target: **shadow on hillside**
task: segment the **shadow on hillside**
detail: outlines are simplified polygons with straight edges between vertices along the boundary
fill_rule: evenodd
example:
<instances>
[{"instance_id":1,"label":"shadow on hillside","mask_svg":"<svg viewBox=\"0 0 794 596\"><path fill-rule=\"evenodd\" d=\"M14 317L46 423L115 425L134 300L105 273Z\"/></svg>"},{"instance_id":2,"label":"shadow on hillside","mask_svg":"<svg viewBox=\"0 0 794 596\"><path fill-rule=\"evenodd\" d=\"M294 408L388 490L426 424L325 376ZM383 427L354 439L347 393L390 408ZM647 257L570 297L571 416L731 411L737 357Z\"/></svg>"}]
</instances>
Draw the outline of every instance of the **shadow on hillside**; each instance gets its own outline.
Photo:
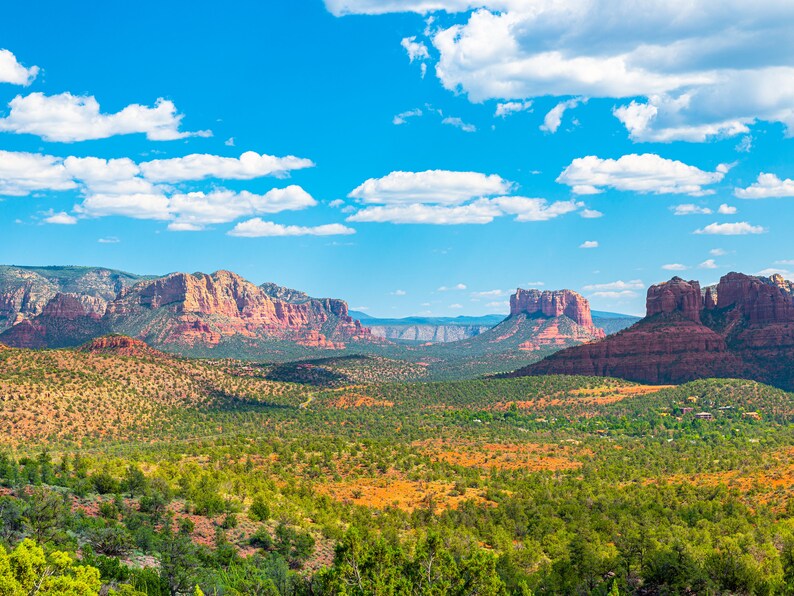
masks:
<instances>
[{"instance_id":1,"label":"shadow on hillside","mask_svg":"<svg viewBox=\"0 0 794 596\"><path fill-rule=\"evenodd\" d=\"M344 373L333 369L334 364L349 362L355 362L367 360L366 356L351 355L342 357L307 360L276 365L268 371L264 378L271 381L286 382L325 388L334 387L351 383L351 378Z\"/></svg>"}]
</instances>

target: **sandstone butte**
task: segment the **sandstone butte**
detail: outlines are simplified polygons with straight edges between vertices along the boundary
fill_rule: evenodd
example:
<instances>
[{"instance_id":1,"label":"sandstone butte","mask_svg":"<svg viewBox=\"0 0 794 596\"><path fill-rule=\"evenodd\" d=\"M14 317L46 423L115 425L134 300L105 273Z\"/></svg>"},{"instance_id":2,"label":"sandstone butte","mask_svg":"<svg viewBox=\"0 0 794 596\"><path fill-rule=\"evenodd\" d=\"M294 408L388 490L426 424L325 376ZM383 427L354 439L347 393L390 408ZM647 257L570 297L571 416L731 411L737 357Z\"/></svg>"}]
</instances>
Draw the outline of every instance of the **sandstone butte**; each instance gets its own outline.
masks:
<instances>
[{"instance_id":1,"label":"sandstone butte","mask_svg":"<svg viewBox=\"0 0 794 596\"><path fill-rule=\"evenodd\" d=\"M589 342L605 337L604 332L593 324L589 302L581 295L571 290L541 291L532 289L526 290L520 288L510 297L510 318L525 316L531 328L523 331L531 338L519 345L519 349L531 351Z\"/></svg>"},{"instance_id":2,"label":"sandstone butte","mask_svg":"<svg viewBox=\"0 0 794 596\"><path fill-rule=\"evenodd\" d=\"M631 327L601 341L563 350L539 362L514 372L511 376L550 374L572 374L616 377L652 384L681 383L701 378L720 377L747 378L794 390L794 284L777 275L768 278L729 272L716 286L701 289L699 283L678 278L650 287L647 294L646 317Z\"/></svg>"},{"instance_id":3,"label":"sandstone butte","mask_svg":"<svg viewBox=\"0 0 794 596\"><path fill-rule=\"evenodd\" d=\"M159 345L216 345L233 336L252 340L284 339L308 346L331 348L344 347L346 341L369 339L369 331L349 315L347 305L343 300L306 298L300 302L290 302L271 295L274 285L259 287L231 272L219 271L212 274L195 274L175 273L164 277L139 281L133 285L120 285L114 298L110 300L100 296L58 292L50 296L43 306L24 312L25 300L19 300L18 288L0 300L8 306L19 302L19 308L6 314L16 322L0 335L0 342L15 347L42 348L80 345L91 338L110 333L123 333ZM278 288L281 295L305 296Z\"/></svg>"}]
</instances>

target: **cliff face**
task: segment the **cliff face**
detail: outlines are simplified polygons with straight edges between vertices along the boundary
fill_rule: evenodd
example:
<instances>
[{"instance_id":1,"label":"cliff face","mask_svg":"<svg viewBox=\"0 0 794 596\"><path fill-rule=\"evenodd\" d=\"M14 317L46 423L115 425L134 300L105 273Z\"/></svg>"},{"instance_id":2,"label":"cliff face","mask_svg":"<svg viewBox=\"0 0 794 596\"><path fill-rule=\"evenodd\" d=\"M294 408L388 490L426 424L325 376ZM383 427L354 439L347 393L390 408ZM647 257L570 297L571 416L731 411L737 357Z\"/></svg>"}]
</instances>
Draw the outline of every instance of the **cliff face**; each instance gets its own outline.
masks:
<instances>
[{"instance_id":1,"label":"cliff face","mask_svg":"<svg viewBox=\"0 0 794 596\"><path fill-rule=\"evenodd\" d=\"M96 306L95 310L103 311L106 303L115 299L119 291L139 281L140 277L118 271L101 268L75 267L30 267L0 266L0 332L25 320L29 320L42 314L46 306L59 294L69 294L89 297L97 300L103 306Z\"/></svg>"},{"instance_id":2,"label":"cliff face","mask_svg":"<svg viewBox=\"0 0 794 596\"><path fill-rule=\"evenodd\" d=\"M283 340L301 345L334 349L344 347L346 342L369 339L369 331L348 315L347 304L342 300L309 298L300 302L285 301L271 296L267 291L228 271L219 271L210 275L178 273L159 278L143 280L134 285L115 283L118 290L110 300L105 299L110 287L95 282L96 276L89 279L90 293L65 293L54 291L58 284L40 282L19 284L5 292L7 299L3 304L11 304L15 310L7 309L15 318L14 324L0 335L0 341L12 346L36 348L80 345L91 338L110 333L121 333L145 340L155 346L170 346L173 350L202 346L210 349L231 341L242 341L251 346L258 341ZM31 299L31 288L36 288L35 301Z\"/></svg>"},{"instance_id":3,"label":"cliff face","mask_svg":"<svg viewBox=\"0 0 794 596\"><path fill-rule=\"evenodd\" d=\"M510 297L510 314L515 315L523 313L531 315L539 313L547 317L555 318L565 316L582 326L594 328L589 303L583 296L570 290L549 291L529 290L518 289L515 294Z\"/></svg>"},{"instance_id":4,"label":"cliff face","mask_svg":"<svg viewBox=\"0 0 794 596\"><path fill-rule=\"evenodd\" d=\"M749 378L794 390L794 285L778 276L767 278L731 273L722 278L718 284L702 293L698 283L676 278L648 289L647 317L628 329L597 343L561 351L538 363L516 372L515 376L541 374L578 374L619 377L648 383L678 383L706 377L732 377Z\"/></svg>"}]
</instances>

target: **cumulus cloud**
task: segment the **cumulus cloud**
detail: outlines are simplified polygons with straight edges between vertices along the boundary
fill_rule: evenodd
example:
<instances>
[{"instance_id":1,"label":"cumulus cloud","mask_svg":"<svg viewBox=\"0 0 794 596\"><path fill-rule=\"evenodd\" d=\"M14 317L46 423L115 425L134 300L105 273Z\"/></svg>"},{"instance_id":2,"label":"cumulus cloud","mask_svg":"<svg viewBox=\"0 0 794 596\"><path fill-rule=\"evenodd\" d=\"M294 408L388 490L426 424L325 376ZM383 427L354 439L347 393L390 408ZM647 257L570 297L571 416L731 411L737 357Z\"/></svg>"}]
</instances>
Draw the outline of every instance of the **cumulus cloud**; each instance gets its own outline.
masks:
<instances>
[{"instance_id":1,"label":"cumulus cloud","mask_svg":"<svg viewBox=\"0 0 794 596\"><path fill-rule=\"evenodd\" d=\"M237 192L226 190L216 190L208 193L202 192L179 193L171 196L169 202L169 211L173 214L174 220L168 228L172 230L199 230L210 224L228 223L246 216L260 214L271 214L305 209L318 203L300 186L293 185L282 189L273 189L263 195L254 194L247 191Z\"/></svg>"},{"instance_id":2,"label":"cumulus cloud","mask_svg":"<svg viewBox=\"0 0 794 596\"><path fill-rule=\"evenodd\" d=\"M714 259L709 259L699 264L698 267L702 269L714 269L718 268L718 267Z\"/></svg>"},{"instance_id":3,"label":"cumulus cloud","mask_svg":"<svg viewBox=\"0 0 794 596\"><path fill-rule=\"evenodd\" d=\"M406 123L409 118L417 117L421 117L423 114L422 110L417 108L418 109L409 110L398 114L393 117L392 122L395 125L402 125Z\"/></svg>"},{"instance_id":4,"label":"cumulus cloud","mask_svg":"<svg viewBox=\"0 0 794 596\"><path fill-rule=\"evenodd\" d=\"M328 224L311 227L278 224L270 221L264 221L260 218L254 218L237 224L228 234L237 237L273 237L351 235L355 233L355 230L341 224Z\"/></svg>"},{"instance_id":5,"label":"cumulus cloud","mask_svg":"<svg viewBox=\"0 0 794 596\"><path fill-rule=\"evenodd\" d=\"M439 287L437 290L439 292L456 291L460 291L468 289L467 288L466 284L460 283L450 287L444 286Z\"/></svg>"},{"instance_id":6,"label":"cumulus cloud","mask_svg":"<svg viewBox=\"0 0 794 596\"><path fill-rule=\"evenodd\" d=\"M431 58L427 46L422 42L416 42L416 36L403 38L401 41L401 46L405 49L411 63L417 60L425 60Z\"/></svg>"},{"instance_id":7,"label":"cumulus cloud","mask_svg":"<svg viewBox=\"0 0 794 596\"><path fill-rule=\"evenodd\" d=\"M39 71L39 67L35 66L27 68L21 65L14 54L10 51L6 49L0 49L0 83L6 83L27 86L35 79Z\"/></svg>"},{"instance_id":8,"label":"cumulus cloud","mask_svg":"<svg viewBox=\"0 0 794 596\"><path fill-rule=\"evenodd\" d=\"M738 210L736 207L725 204L721 204L719 207L717 213L725 215L731 215L736 214Z\"/></svg>"},{"instance_id":9,"label":"cumulus cloud","mask_svg":"<svg viewBox=\"0 0 794 596\"><path fill-rule=\"evenodd\" d=\"M513 114L524 111L531 111L533 105L533 101L522 101L518 102L512 102L498 103L495 112L495 117L500 117L504 118Z\"/></svg>"},{"instance_id":10,"label":"cumulus cloud","mask_svg":"<svg viewBox=\"0 0 794 596\"><path fill-rule=\"evenodd\" d=\"M364 203L375 203L391 205L419 203L442 204L459 204L478 197L508 194L514 185L497 175L487 175L475 172L461 172L441 170L431 170L422 172L395 171L382 178L372 178L367 180L347 195Z\"/></svg>"},{"instance_id":11,"label":"cumulus cloud","mask_svg":"<svg viewBox=\"0 0 794 596\"><path fill-rule=\"evenodd\" d=\"M487 2L472 0L325 0L326 9L336 16L341 16L353 14L379 15L383 14L405 12L413 12L423 14L439 11L458 12L481 6L490 6L494 8L506 8L517 1Z\"/></svg>"},{"instance_id":12,"label":"cumulus cloud","mask_svg":"<svg viewBox=\"0 0 794 596\"><path fill-rule=\"evenodd\" d=\"M593 284L584 286L583 289L587 291L616 291L639 290L644 289L645 285L642 280L637 279L633 280L627 281L620 280L613 282L598 284Z\"/></svg>"},{"instance_id":13,"label":"cumulus cloud","mask_svg":"<svg viewBox=\"0 0 794 596\"><path fill-rule=\"evenodd\" d=\"M598 248L599 246L599 242L597 241L586 241L579 245L579 248L585 249L589 249Z\"/></svg>"},{"instance_id":14,"label":"cumulus cloud","mask_svg":"<svg viewBox=\"0 0 794 596\"><path fill-rule=\"evenodd\" d=\"M206 154L192 154L182 157L148 161L140 164L141 171L148 180L159 182L177 182L212 178L246 180L267 176L286 177L291 171L314 167L314 163L308 159L292 156L278 157L249 151L243 153L237 158Z\"/></svg>"},{"instance_id":15,"label":"cumulus cloud","mask_svg":"<svg viewBox=\"0 0 794 596\"><path fill-rule=\"evenodd\" d=\"M704 186L722 181L729 166L721 165L713 172L704 171L680 161L663 158L655 154L629 154L616 159L602 159L596 156L590 156L574 159L557 178L557 182L571 186L575 194L594 194L602 192L606 188L643 193L668 194L688 194L694 196L712 194L713 190L703 189Z\"/></svg>"},{"instance_id":16,"label":"cumulus cloud","mask_svg":"<svg viewBox=\"0 0 794 596\"><path fill-rule=\"evenodd\" d=\"M735 223L713 223L695 231L694 234L719 235L740 235L761 234L766 232L766 229L761 226L756 226L746 222L739 222Z\"/></svg>"},{"instance_id":17,"label":"cumulus cloud","mask_svg":"<svg viewBox=\"0 0 794 596\"><path fill-rule=\"evenodd\" d=\"M252 160L228 158L213 156L199 156L199 161L188 158L138 164L127 158L105 159L94 157L58 157L40 154L0 151L0 195L24 196L36 191L61 191L78 189L83 201L75 207L75 212L83 217L121 216L139 219L170 221L170 230L199 230L210 224L230 222L242 217L315 207L317 201L298 185L273 189L262 195L244 191L240 192L217 188L210 191L182 192L172 187L156 183L142 176L149 171L159 183L162 179L175 180L197 179L207 176L246 178L282 171L284 166L273 165L280 159L254 154ZM294 166L298 158L283 158Z\"/></svg>"},{"instance_id":18,"label":"cumulus cloud","mask_svg":"<svg viewBox=\"0 0 794 596\"><path fill-rule=\"evenodd\" d=\"M350 222L388 223L401 224L424 224L447 225L474 224L488 224L503 213L497 207L485 199L468 205L439 205L415 204L375 206L367 207L353 214L346 219Z\"/></svg>"},{"instance_id":19,"label":"cumulus cloud","mask_svg":"<svg viewBox=\"0 0 794 596\"><path fill-rule=\"evenodd\" d=\"M19 152L12 152L0 150L0 195L19 196L26 196L32 192L45 190L62 191L76 188L76 184L60 158L47 155Z\"/></svg>"},{"instance_id":20,"label":"cumulus cloud","mask_svg":"<svg viewBox=\"0 0 794 596\"><path fill-rule=\"evenodd\" d=\"M760 173L756 182L746 188L739 188L735 189L734 194L736 197L744 199L758 199L769 198L790 197L794 196L794 180L790 179L781 180L776 174L765 173Z\"/></svg>"},{"instance_id":21,"label":"cumulus cloud","mask_svg":"<svg viewBox=\"0 0 794 596\"><path fill-rule=\"evenodd\" d=\"M568 110L576 107L580 104L586 102L586 98L573 98L559 103L550 110L544 117L544 122L540 127L541 130L555 134L561 124L564 113Z\"/></svg>"},{"instance_id":22,"label":"cumulus cloud","mask_svg":"<svg viewBox=\"0 0 794 596\"><path fill-rule=\"evenodd\" d=\"M580 212L581 217L588 219L594 219L598 218L603 217L603 213L597 210L586 208Z\"/></svg>"},{"instance_id":23,"label":"cumulus cloud","mask_svg":"<svg viewBox=\"0 0 794 596\"><path fill-rule=\"evenodd\" d=\"M791 132L794 125L794 68L791 64L790 30L794 24L794 5L776 0L709 2L705 0L645 3L639 11L634 0L541 0L537 2L517 0L325 0L332 14L383 14L389 12L473 11L427 31L428 38L439 54L435 72L446 89L465 92L474 103L489 99L514 100L545 96L586 96L627 100L614 111L635 141L686 141L701 142L716 137L744 134L756 120L783 123Z\"/></svg>"},{"instance_id":24,"label":"cumulus cloud","mask_svg":"<svg viewBox=\"0 0 794 596\"><path fill-rule=\"evenodd\" d=\"M680 204L670 208L673 210L674 215L679 216L689 215L710 214L714 212L709 208L693 204Z\"/></svg>"},{"instance_id":25,"label":"cumulus cloud","mask_svg":"<svg viewBox=\"0 0 794 596\"><path fill-rule=\"evenodd\" d=\"M464 122L461 118L457 117L446 117L442 119L442 124L452 126L461 130L468 133L472 133L477 131L476 126L472 124Z\"/></svg>"},{"instance_id":26,"label":"cumulus cloud","mask_svg":"<svg viewBox=\"0 0 794 596\"><path fill-rule=\"evenodd\" d=\"M729 253L725 250L720 248L715 248L717 249L711 249L709 252L710 255L715 256L725 256Z\"/></svg>"},{"instance_id":27,"label":"cumulus cloud","mask_svg":"<svg viewBox=\"0 0 794 596\"><path fill-rule=\"evenodd\" d=\"M11 100L9 116L0 119L0 131L33 134L50 141L67 143L137 133L145 134L148 139L158 141L173 140L193 136L211 136L210 131L184 132L179 130L183 116L179 114L173 102L159 98L153 107L132 104L113 114L101 114L99 102L92 96L77 96L67 93L49 96L37 92L24 96L18 96Z\"/></svg>"},{"instance_id":28,"label":"cumulus cloud","mask_svg":"<svg viewBox=\"0 0 794 596\"><path fill-rule=\"evenodd\" d=\"M672 271L684 271L688 269L688 267L682 264L678 263L673 263L669 264L666 264L661 267L663 270Z\"/></svg>"},{"instance_id":29,"label":"cumulus cloud","mask_svg":"<svg viewBox=\"0 0 794 596\"><path fill-rule=\"evenodd\" d=\"M357 222L386 222L398 224L430 224L441 225L484 224L491 223L495 218L508 215L515 215L515 220L520 222L537 221L546 221L576 210L582 205L573 201L561 201L550 203L544 199L520 197L499 197L491 199L481 199L465 205L428 205L424 204L390 205L367 207L348 217L346 221Z\"/></svg>"},{"instance_id":30,"label":"cumulus cloud","mask_svg":"<svg viewBox=\"0 0 794 596\"><path fill-rule=\"evenodd\" d=\"M65 212L55 212L51 210L45 214L43 221L48 224L69 225L73 225L77 223L77 218Z\"/></svg>"}]
</instances>

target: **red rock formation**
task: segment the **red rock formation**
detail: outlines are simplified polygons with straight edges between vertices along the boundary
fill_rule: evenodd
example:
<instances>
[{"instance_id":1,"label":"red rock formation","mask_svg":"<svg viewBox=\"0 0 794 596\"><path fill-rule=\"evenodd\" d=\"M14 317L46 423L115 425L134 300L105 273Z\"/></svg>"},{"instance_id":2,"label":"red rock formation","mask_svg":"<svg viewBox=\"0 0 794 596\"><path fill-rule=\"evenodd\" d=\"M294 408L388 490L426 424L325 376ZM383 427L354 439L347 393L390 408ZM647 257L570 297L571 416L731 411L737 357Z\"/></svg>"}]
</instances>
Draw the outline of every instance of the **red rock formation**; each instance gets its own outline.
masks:
<instances>
[{"instance_id":1,"label":"red rock formation","mask_svg":"<svg viewBox=\"0 0 794 596\"><path fill-rule=\"evenodd\" d=\"M544 316L554 318L566 316L582 327L592 329L594 334L602 337L604 332L596 328L593 324L589 303L582 295L570 290L548 291L541 291L533 289L527 290L519 289L510 297L510 312L511 316L523 313L531 315L539 313Z\"/></svg>"},{"instance_id":2,"label":"red rock formation","mask_svg":"<svg viewBox=\"0 0 794 596\"><path fill-rule=\"evenodd\" d=\"M119 335L111 335L93 339L79 348L79 351L91 353L103 353L120 355L125 356L154 356L168 358L169 356L150 347L144 342L127 336Z\"/></svg>"},{"instance_id":3,"label":"red rock formation","mask_svg":"<svg viewBox=\"0 0 794 596\"><path fill-rule=\"evenodd\" d=\"M514 376L545 374L575 374L619 377L647 383L675 383L709 377L737 377L753 379L794 390L794 285L778 276L767 278L731 273L722 278L717 286L709 288L701 295L699 284L675 278L666 283L651 287L648 292L647 317L628 329L599 342L563 350L538 363L517 371Z\"/></svg>"},{"instance_id":4,"label":"red rock formation","mask_svg":"<svg viewBox=\"0 0 794 596\"><path fill-rule=\"evenodd\" d=\"M700 285L697 281L685 281L678 277L674 277L670 281L649 287L647 295L646 310L648 317L659 314L676 312L688 319L700 323L700 313L702 309L702 301Z\"/></svg>"},{"instance_id":5,"label":"red rock formation","mask_svg":"<svg viewBox=\"0 0 794 596\"><path fill-rule=\"evenodd\" d=\"M121 292L118 298L108 305L106 317L110 329L116 329L142 337L150 337L154 332L159 342L216 345L226 337L237 335L248 338L268 338L289 339L307 345L335 349L344 347L344 341L369 338L369 331L349 316L345 301L330 299L311 299L300 303L288 302L272 297L263 289L228 271L219 271L211 275L178 273L154 280L142 282ZM155 320L157 312L169 313L165 319Z\"/></svg>"}]
</instances>

